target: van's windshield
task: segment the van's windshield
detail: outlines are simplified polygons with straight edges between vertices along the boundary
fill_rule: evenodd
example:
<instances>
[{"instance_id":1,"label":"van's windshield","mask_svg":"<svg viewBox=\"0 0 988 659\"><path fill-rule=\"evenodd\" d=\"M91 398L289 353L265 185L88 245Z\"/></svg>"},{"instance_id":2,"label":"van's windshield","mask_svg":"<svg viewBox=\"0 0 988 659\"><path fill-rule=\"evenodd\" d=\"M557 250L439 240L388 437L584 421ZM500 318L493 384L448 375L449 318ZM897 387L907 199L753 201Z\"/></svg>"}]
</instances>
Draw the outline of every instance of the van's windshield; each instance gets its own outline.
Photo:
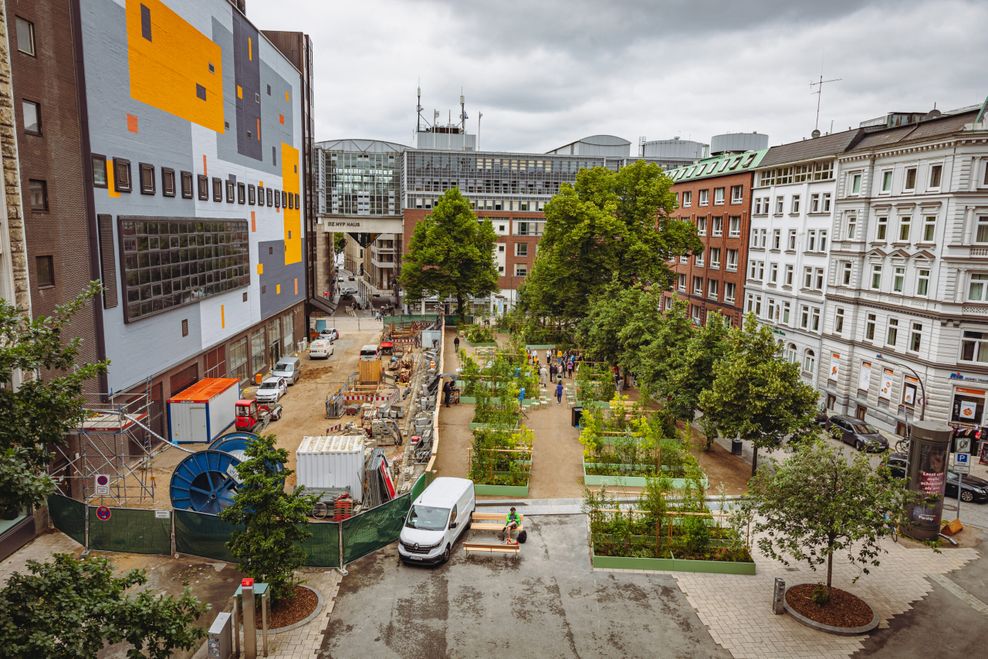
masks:
<instances>
[{"instance_id":1,"label":"van's windshield","mask_svg":"<svg viewBox=\"0 0 988 659\"><path fill-rule=\"evenodd\" d=\"M450 513L450 509L417 505L413 505L410 510L407 518L405 526L409 528L434 531L439 530L445 530L448 517Z\"/></svg>"},{"instance_id":2,"label":"van's windshield","mask_svg":"<svg viewBox=\"0 0 988 659\"><path fill-rule=\"evenodd\" d=\"M279 371L285 371L289 372L292 371L293 367L290 363L286 363L282 362L277 364L274 370Z\"/></svg>"}]
</instances>

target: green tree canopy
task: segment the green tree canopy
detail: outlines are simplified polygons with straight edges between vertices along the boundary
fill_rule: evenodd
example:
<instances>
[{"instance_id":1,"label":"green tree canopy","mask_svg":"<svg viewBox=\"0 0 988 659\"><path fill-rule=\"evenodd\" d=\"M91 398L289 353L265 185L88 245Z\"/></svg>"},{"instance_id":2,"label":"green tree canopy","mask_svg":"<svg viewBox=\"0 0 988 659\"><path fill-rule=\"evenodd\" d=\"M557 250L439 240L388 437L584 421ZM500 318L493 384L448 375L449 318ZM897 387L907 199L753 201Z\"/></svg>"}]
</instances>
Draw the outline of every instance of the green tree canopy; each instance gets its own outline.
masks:
<instances>
[{"instance_id":1,"label":"green tree canopy","mask_svg":"<svg viewBox=\"0 0 988 659\"><path fill-rule=\"evenodd\" d=\"M696 412L700 407L700 396L703 391L710 388L714 378L715 366L728 352L729 347L730 323L721 314L708 311L705 324L692 333L686 345L679 364L666 380L668 385L664 392L668 409L673 416L688 423L692 421ZM707 435L708 449L713 442L713 433Z\"/></svg>"},{"instance_id":2,"label":"green tree canopy","mask_svg":"<svg viewBox=\"0 0 988 659\"><path fill-rule=\"evenodd\" d=\"M655 335L662 302L662 290L657 286L648 286L638 283L630 287L620 284L616 278L590 299L585 318L578 325L578 340L587 358L596 361L629 366L636 358L641 348L649 343Z\"/></svg>"},{"instance_id":3,"label":"green tree canopy","mask_svg":"<svg viewBox=\"0 0 988 659\"><path fill-rule=\"evenodd\" d=\"M126 641L133 646L127 656L166 659L177 649L190 650L205 634L195 623L207 608L186 589L179 598L166 594L153 594L147 590L131 595L126 592L133 587L146 584L147 578L143 570L132 570L120 577L113 576L112 566L106 558L93 556L80 560L66 554L55 554L49 562L27 561L28 574L14 573L0 593L0 655L7 657L94 658L105 644Z\"/></svg>"},{"instance_id":4,"label":"green tree canopy","mask_svg":"<svg viewBox=\"0 0 988 659\"><path fill-rule=\"evenodd\" d=\"M287 462L288 454L286 450L275 446L276 437L272 435L263 435L248 445L245 454L246 459L237 466L237 475L241 481L232 505L222 511L221 516L224 520L243 527L234 533L228 544L232 554L237 558L241 573L269 584L272 600L276 601L291 595L298 582L294 571L302 566L305 558L302 542L311 535L306 526L307 520L317 497L303 493L305 488L299 487L290 493L285 491L285 478L294 472L286 469L279 470L277 466Z\"/></svg>"},{"instance_id":5,"label":"green tree canopy","mask_svg":"<svg viewBox=\"0 0 988 659\"><path fill-rule=\"evenodd\" d=\"M713 365L713 382L699 395L699 403L704 413L704 424L708 433L716 431L725 436L751 440L754 446L753 473L757 470L758 448L775 449L789 436L802 436L814 428L817 392L801 380L798 365L781 359L771 328L758 323L754 315L748 314L741 328L731 328L727 354Z\"/></svg>"},{"instance_id":6,"label":"green tree canopy","mask_svg":"<svg viewBox=\"0 0 988 659\"><path fill-rule=\"evenodd\" d=\"M638 161L616 172L603 168L580 170L574 186L564 184L545 208L546 224L532 271L521 288L520 303L526 313L565 332L574 332L576 323L586 315L589 300L613 281L626 287L638 282L668 290L672 275L666 262L673 257L699 250L701 245L692 224L667 217L675 207L675 195L671 190L672 182L656 164Z\"/></svg>"},{"instance_id":7,"label":"green tree canopy","mask_svg":"<svg viewBox=\"0 0 988 659\"><path fill-rule=\"evenodd\" d=\"M92 282L87 289L73 300L57 307L51 317L40 316L32 320L5 300L0 298L0 384L11 383L18 370L27 379L18 387L0 386L0 512L9 513L41 504L54 489L54 484L46 472L53 450L64 444L66 433L76 428L84 416L83 384L104 372L107 363L78 364L77 360L81 339L75 338L63 343L62 335L71 319L100 289L98 282ZM43 379L34 376L41 371L45 374Z\"/></svg>"},{"instance_id":8,"label":"green tree canopy","mask_svg":"<svg viewBox=\"0 0 988 659\"><path fill-rule=\"evenodd\" d=\"M485 296L498 290L498 273L494 256L496 237L490 221L486 219L479 221L466 198L455 187L442 195L431 213L415 227L407 253L404 257L400 281L408 299L414 301L433 294L442 299L452 296L456 299L458 312L462 315L466 296Z\"/></svg>"},{"instance_id":9,"label":"green tree canopy","mask_svg":"<svg viewBox=\"0 0 988 659\"><path fill-rule=\"evenodd\" d=\"M748 498L742 501L740 514L750 519L752 532L760 549L769 556L788 565L787 557L807 563L813 570L826 563L826 601L832 584L833 556L843 552L852 565L861 565L866 575L870 566L877 566L882 549L878 541L890 533L894 524L900 520L910 495L903 479L893 479L886 468L873 469L864 453L856 453L850 462L841 449L818 439L798 445L794 454L773 469L760 469L749 484Z\"/></svg>"},{"instance_id":10,"label":"green tree canopy","mask_svg":"<svg viewBox=\"0 0 988 659\"><path fill-rule=\"evenodd\" d=\"M681 300L676 300L671 308L664 311L651 321L655 328L649 335L649 342L633 355L626 356L627 362L643 392L652 397L667 400L673 391L672 378L682 367L688 343L697 330L687 314L687 304ZM644 328L634 329L630 331L644 331Z\"/></svg>"}]
</instances>

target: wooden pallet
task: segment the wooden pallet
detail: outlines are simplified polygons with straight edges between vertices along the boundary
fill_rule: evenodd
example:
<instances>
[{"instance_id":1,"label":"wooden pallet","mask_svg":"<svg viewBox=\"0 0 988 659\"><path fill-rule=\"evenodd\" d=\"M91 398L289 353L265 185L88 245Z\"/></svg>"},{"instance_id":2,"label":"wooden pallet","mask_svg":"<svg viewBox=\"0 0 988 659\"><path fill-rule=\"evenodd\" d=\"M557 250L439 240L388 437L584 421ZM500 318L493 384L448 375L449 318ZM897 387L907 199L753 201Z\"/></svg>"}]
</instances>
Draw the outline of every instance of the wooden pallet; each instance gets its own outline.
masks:
<instances>
[{"instance_id":1,"label":"wooden pallet","mask_svg":"<svg viewBox=\"0 0 988 659\"><path fill-rule=\"evenodd\" d=\"M482 553L493 554L497 553L515 555L520 554L520 547L518 544L488 543L464 543L463 548L468 553Z\"/></svg>"}]
</instances>

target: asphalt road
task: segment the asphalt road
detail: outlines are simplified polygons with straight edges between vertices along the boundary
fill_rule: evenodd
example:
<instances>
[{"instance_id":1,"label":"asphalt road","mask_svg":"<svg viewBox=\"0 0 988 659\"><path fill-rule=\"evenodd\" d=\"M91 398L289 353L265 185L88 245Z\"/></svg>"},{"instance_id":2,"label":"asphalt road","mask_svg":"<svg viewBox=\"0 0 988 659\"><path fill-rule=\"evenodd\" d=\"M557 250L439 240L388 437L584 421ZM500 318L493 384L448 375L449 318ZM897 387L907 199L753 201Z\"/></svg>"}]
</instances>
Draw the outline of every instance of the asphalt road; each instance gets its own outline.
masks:
<instances>
[{"instance_id":1,"label":"asphalt road","mask_svg":"<svg viewBox=\"0 0 988 659\"><path fill-rule=\"evenodd\" d=\"M715 644L670 575L593 571L588 560L586 519L582 514L528 518L529 538L519 557L466 556L458 545L449 564L434 569L400 566L394 544L353 564L342 583L325 636L320 657L586 657L730 657L724 649ZM491 533L476 533L486 540Z\"/></svg>"}]
</instances>

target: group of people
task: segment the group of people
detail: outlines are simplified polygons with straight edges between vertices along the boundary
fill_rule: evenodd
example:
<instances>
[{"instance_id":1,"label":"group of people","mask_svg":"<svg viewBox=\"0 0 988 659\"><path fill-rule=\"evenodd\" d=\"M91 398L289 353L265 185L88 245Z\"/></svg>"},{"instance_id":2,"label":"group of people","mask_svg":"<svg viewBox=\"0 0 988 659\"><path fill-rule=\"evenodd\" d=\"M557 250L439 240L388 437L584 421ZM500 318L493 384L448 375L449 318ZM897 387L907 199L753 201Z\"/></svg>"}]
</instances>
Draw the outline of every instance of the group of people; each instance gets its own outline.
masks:
<instances>
[{"instance_id":1,"label":"group of people","mask_svg":"<svg viewBox=\"0 0 988 659\"><path fill-rule=\"evenodd\" d=\"M562 382L563 378L572 378L579 358L576 352L569 350L568 351L547 349L545 353L545 363L543 364L538 350L532 349L529 354L530 362L540 376L540 383L544 387L555 382L555 389L554 393L557 400L557 404L561 404L564 388Z\"/></svg>"}]
</instances>

